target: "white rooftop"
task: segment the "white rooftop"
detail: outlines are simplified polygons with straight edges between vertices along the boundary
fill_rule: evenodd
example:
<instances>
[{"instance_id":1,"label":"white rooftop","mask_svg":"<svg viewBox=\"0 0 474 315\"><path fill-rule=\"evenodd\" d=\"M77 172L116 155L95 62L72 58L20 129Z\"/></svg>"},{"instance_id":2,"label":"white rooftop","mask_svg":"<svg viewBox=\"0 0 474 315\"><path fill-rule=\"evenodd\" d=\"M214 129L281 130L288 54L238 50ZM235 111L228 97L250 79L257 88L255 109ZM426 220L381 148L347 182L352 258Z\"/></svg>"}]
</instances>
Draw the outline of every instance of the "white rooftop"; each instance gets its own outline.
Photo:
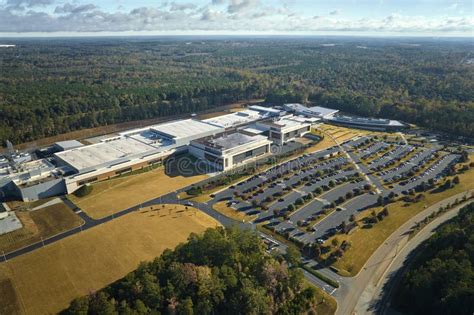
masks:
<instances>
[{"instance_id":1,"label":"white rooftop","mask_svg":"<svg viewBox=\"0 0 474 315\"><path fill-rule=\"evenodd\" d=\"M338 110L317 106L313 106L315 107L309 107L307 110L311 111L314 114L321 117L326 116L333 115L338 112L340 111Z\"/></svg>"},{"instance_id":2,"label":"white rooftop","mask_svg":"<svg viewBox=\"0 0 474 315\"><path fill-rule=\"evenodd\" d=\"M222 150L226 150L234 148L242 145L251 143L257 141L266 140L267 137L259 135L252 135L254 136L244 134L239 132L236 132L231 134L225 134L220 137L208 140L207 142L210 147L214 147L218 148Z\"/></svg>"},{"instance_id":3,"label":"white rooftop","mask_svg":"<svg viewBox=\"0 0 474 315\"><path fill-rule=\"evenodd\" d=\"M205 122L218 126L225 128L228 128L237 126L252 122L261 119L265 117L265 115L262 115L260 112L252 110L246 110L234 113L215 117L203 120Z\"/></svg>"},{"instance_id":4,"label":"white rooftop","mask_svg":"<svg viewBox=\"0 0 474 315\"><path fill-rule=\"evenodd\" d=\"M288 104L284 104L283 107L288 110L295 111L301 111L307 109L307 107L299 103L286 103Z\"/></svg>"},{"instance_id":5,"label":"white rooftop","mask_svg":"<svg viewBox=\"0 0 474 315\"><path fill-rule=\"evenodd\" d=\"M255 125L251 125L251 126L242 129L242 130L248 133L255 134L261 134L266 131L265 129Z\"/></svg>"},{"instance_id":6,"label":"white rooftop","mask_svg":"<svg viewBox=\"0 0 474 315\"><path fill-rule=\"evenodd\" d=\"M276 127L280 127L282 129L287 128L302 127L307 126L310 124L304 119L299 119L295 116L291 115L287 115L276 120L269 120L261 123L264 125L272 126Z\"/></svg>"},{"instance_id":7,"label":"white rooftop","mask_svg":"<svg viewBox=\"0 0 474 315\"><path fill-rule=\"evenodd\" d=\"M139 154L153 149L153 147L130 138L122 137L111 140L107 140L103 142L96 144L81 147L57 153L55 154L64 161L79 171L88 168L94 167L103 164L110 163L115 160L128 157L132 155Z\"/></svg>"},{"instance_id":8,"label":"white rooftop","mask_svg":"<svg viewBox=\"0 0 474 315\"><path fill-rule=\"evenodd\" d=\"M320 118L314 117L309 117L297 116L293 116L290 118L289 119L303 123L315 123L321 120Z\"/></svg>"},{"instance_id":9,"label":"white rooftop","mask_svg":"<svg viewBox=\"0 0 474 315\"><path fill-rule=\"evenodd\" d=\"M154 125L149 128L152 130L164 134L172 138L177 139L190 137L194 137L200 134L205 134L209 132L218 132L222 129L220 127L213 125L205 121L201 121L192 119L185 119L157 125Z\"/></svg>"},{"instance_id":10,"label":"white rooftop","mask_svg":"<svg viewBox=\"0 0 474 315\"><path fill-rule=\"evenodd\" d=\"M294 117L285 117L273 122L273 123L282 127L293 127L300 126L305 124L307 123L296 120L292 119Z\"/></svg>"},{"instance_id":11,"label":"white rooftop","mask_svg":"<svg viewBox=\"0 0 474 315\"><path fill-rule=\"evenodd\" d=\"M74 148L83 146L84 145L80 142L76 140L69 140L65 141L61 141L54 143L63 150L66 150Z\"/></svg>"},{"instance_id":12,"label":"white rooftop","mask_svg":"<svg viewBox=\"0 0 474 315\"><path fill-rule=\"evenodd\" d=\"M160 147L173 144L171 143L173 142L161 136L157 133L150 129L146 129L135 133L130 133L126 135L126 136L130 138L155 147Z\"/></svg>"},{"instance_id":13,"label":"white rooftop","mask_svg":"<svg viewBox=\"0 0 474 315\"><path fill-rule=\"evenodd\" d=\"M252 105L248 107L250 110L261 111L270 113L275 114L277 115L281 113L281 110L276 109L271 107L267 107L256 105Z\"/></svg>"}]
</instances>

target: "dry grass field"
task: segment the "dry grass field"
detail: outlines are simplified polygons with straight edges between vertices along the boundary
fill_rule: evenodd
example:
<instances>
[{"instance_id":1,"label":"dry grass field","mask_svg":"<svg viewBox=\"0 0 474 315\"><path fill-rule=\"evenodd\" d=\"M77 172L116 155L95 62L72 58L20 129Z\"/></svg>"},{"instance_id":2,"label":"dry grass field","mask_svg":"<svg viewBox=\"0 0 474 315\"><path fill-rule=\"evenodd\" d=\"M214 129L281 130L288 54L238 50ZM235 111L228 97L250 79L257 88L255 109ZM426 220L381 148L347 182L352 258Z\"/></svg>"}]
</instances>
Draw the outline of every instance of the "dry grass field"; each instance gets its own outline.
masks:
<instances>
[{"instance_id":1,"label":"dry grass field","mask_svg":"<svg viewBox=\"0 0 474 315\"><path fill-rule=\"evenodd\" d=\"M68 196L75 204L93 218L101 218L131 207L141 203L200 181L208 177L205 175L197 175L188 177L180 176L171 177L165 174L163 167L161 167L144 173L111 179L93 184L93 189L92 193L84 197L80 198L73 195Z\"/></svg>"},{"instance_id":2,"label":"dry grass field","mask_svg":"<svg viewBox=\"0 0 474 315\"><path fill-rule=\"evenodd\" d=\"M356 275L375 250L382 244L384 240L404 223L427 207L447 198L454 195L474 189L474 168L465 173L460 175L460 184L451 189L438 193L425 193L425 199L419 202L404 206L404 202L398 202L388 205L389 212L389 216L382 221L377 223L370 229L359 229L349 235L339 235L335 237L341 243L344 239L350 242L351 246L345 253L343 257L333 265L340 270L342 275ZM363 212L356 218L359 220L368 215L372 210L376 210L377 214L381 210L380 206ZM331 239L326 242L331 244Z\"/></svg>"},{"instance_id":3,"label":"dry grass field","mask_svg":"<svg viewBox=\"0 0 474 315\"><path fill-rule=\"evenodd\" d=\"M307 149L306 152L308 153L312 153L318 151L323 150L336 145L336 144L333 140L326 136L321 141Z\"/></svg>"},{"instance_id":4,"label":"dry grass field","mask_svg":"<svg viewBox=\"0 0 474 315\"><path fill-rule=\"evenodd\" d=\"M63 203L59 203L34 211L17 211L16 214L23 224L23 228L0 236L0 253L4 251L6 253L25 246L39 241L43 238L47 238L64 231L72 229L81 225L84 222Z\"/></svg>"},{"instance_id":5,"label":"dry grass field","mask_svg":"<svg viewBox=\"0 0 474 315\"><path fill-rule=\"evenodd\" d=\"M119 279L136 268L140 262L151 260L162 253L166 248L173 248L178 244L185 241L191 232L199 233L210 227L217 227L217 221L197 210L191 208L187 210L182 206L168 205L163 208L147 209L127 215L47 246L41 249L16 258L0 265L0 314L45 314L56 313L67 307L72 299L95 291Z\"/></svg>"}]
</instances>

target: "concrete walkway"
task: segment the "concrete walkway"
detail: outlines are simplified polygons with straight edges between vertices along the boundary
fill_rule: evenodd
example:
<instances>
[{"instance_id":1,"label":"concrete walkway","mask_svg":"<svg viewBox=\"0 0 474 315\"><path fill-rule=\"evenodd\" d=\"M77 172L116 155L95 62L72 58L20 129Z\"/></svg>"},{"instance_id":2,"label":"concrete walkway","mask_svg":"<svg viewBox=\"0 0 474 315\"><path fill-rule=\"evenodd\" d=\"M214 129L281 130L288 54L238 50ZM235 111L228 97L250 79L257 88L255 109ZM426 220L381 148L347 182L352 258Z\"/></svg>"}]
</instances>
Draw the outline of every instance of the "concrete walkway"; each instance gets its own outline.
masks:
<instances>
[{"instance_id":1,"label":"concrete walkway","mask_svg":"<svg viewBox=\"0 0 474 315\"><path fill-rule=\"evenodd\" d=\"M55 198L47 202L29 210L30 211L34 211L42 209L53 205L61 203L63 201L59 198Z\"/></svg>"}]
</instances>

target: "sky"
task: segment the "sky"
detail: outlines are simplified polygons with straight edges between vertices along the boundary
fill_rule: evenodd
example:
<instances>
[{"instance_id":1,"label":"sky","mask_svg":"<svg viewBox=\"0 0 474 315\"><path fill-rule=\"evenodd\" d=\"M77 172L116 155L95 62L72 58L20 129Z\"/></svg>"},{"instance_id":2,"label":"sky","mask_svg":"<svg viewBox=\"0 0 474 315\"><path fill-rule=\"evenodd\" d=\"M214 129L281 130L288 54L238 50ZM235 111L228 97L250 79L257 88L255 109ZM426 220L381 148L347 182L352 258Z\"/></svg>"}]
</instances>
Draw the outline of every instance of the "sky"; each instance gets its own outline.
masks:
<instances>
[{"instance_id":1,"label":"sky","mask_svg":"<svg viewBox=\"0 0 474 315\"><path fill-rule=\"evenodd\" d=\"M406 36L461 36L472 37L474 33L473 0L292 0L176 0L172 1L144 0L0 0L0 37L31 36L149 35L366 35L383 36L387 35Z\"/></svg>"}]
</instances>

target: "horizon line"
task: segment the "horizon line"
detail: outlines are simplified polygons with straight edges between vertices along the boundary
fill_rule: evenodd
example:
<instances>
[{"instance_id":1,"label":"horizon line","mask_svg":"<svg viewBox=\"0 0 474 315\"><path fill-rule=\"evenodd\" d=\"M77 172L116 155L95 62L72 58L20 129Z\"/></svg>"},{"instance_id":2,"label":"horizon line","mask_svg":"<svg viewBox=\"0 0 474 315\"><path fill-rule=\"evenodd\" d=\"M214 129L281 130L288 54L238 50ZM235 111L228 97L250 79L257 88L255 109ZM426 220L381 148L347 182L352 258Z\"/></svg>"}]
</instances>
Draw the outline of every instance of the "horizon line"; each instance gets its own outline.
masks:
<instances>
[{"instance_id":1,"label":"horizon line","mask_svg":"<svg viewBox=\"0 0 474 315\"><path fill-rule=\"evenodd\" d=\"M474 39L474 32L463 33L445 32L435 32L431 33L419 32L381 32L359 31L331 31L309 32L247 32L207 31L200 32L172 31L168 32L152 31L134 31L112 32L107 31L89 32L68 32L57 31L53 32L0 32L0 39L5 38L65 38L98 37L320 37L324 36L335 37L362 37L385 38L459 38Z\"/></svg>"}]
</instances>

